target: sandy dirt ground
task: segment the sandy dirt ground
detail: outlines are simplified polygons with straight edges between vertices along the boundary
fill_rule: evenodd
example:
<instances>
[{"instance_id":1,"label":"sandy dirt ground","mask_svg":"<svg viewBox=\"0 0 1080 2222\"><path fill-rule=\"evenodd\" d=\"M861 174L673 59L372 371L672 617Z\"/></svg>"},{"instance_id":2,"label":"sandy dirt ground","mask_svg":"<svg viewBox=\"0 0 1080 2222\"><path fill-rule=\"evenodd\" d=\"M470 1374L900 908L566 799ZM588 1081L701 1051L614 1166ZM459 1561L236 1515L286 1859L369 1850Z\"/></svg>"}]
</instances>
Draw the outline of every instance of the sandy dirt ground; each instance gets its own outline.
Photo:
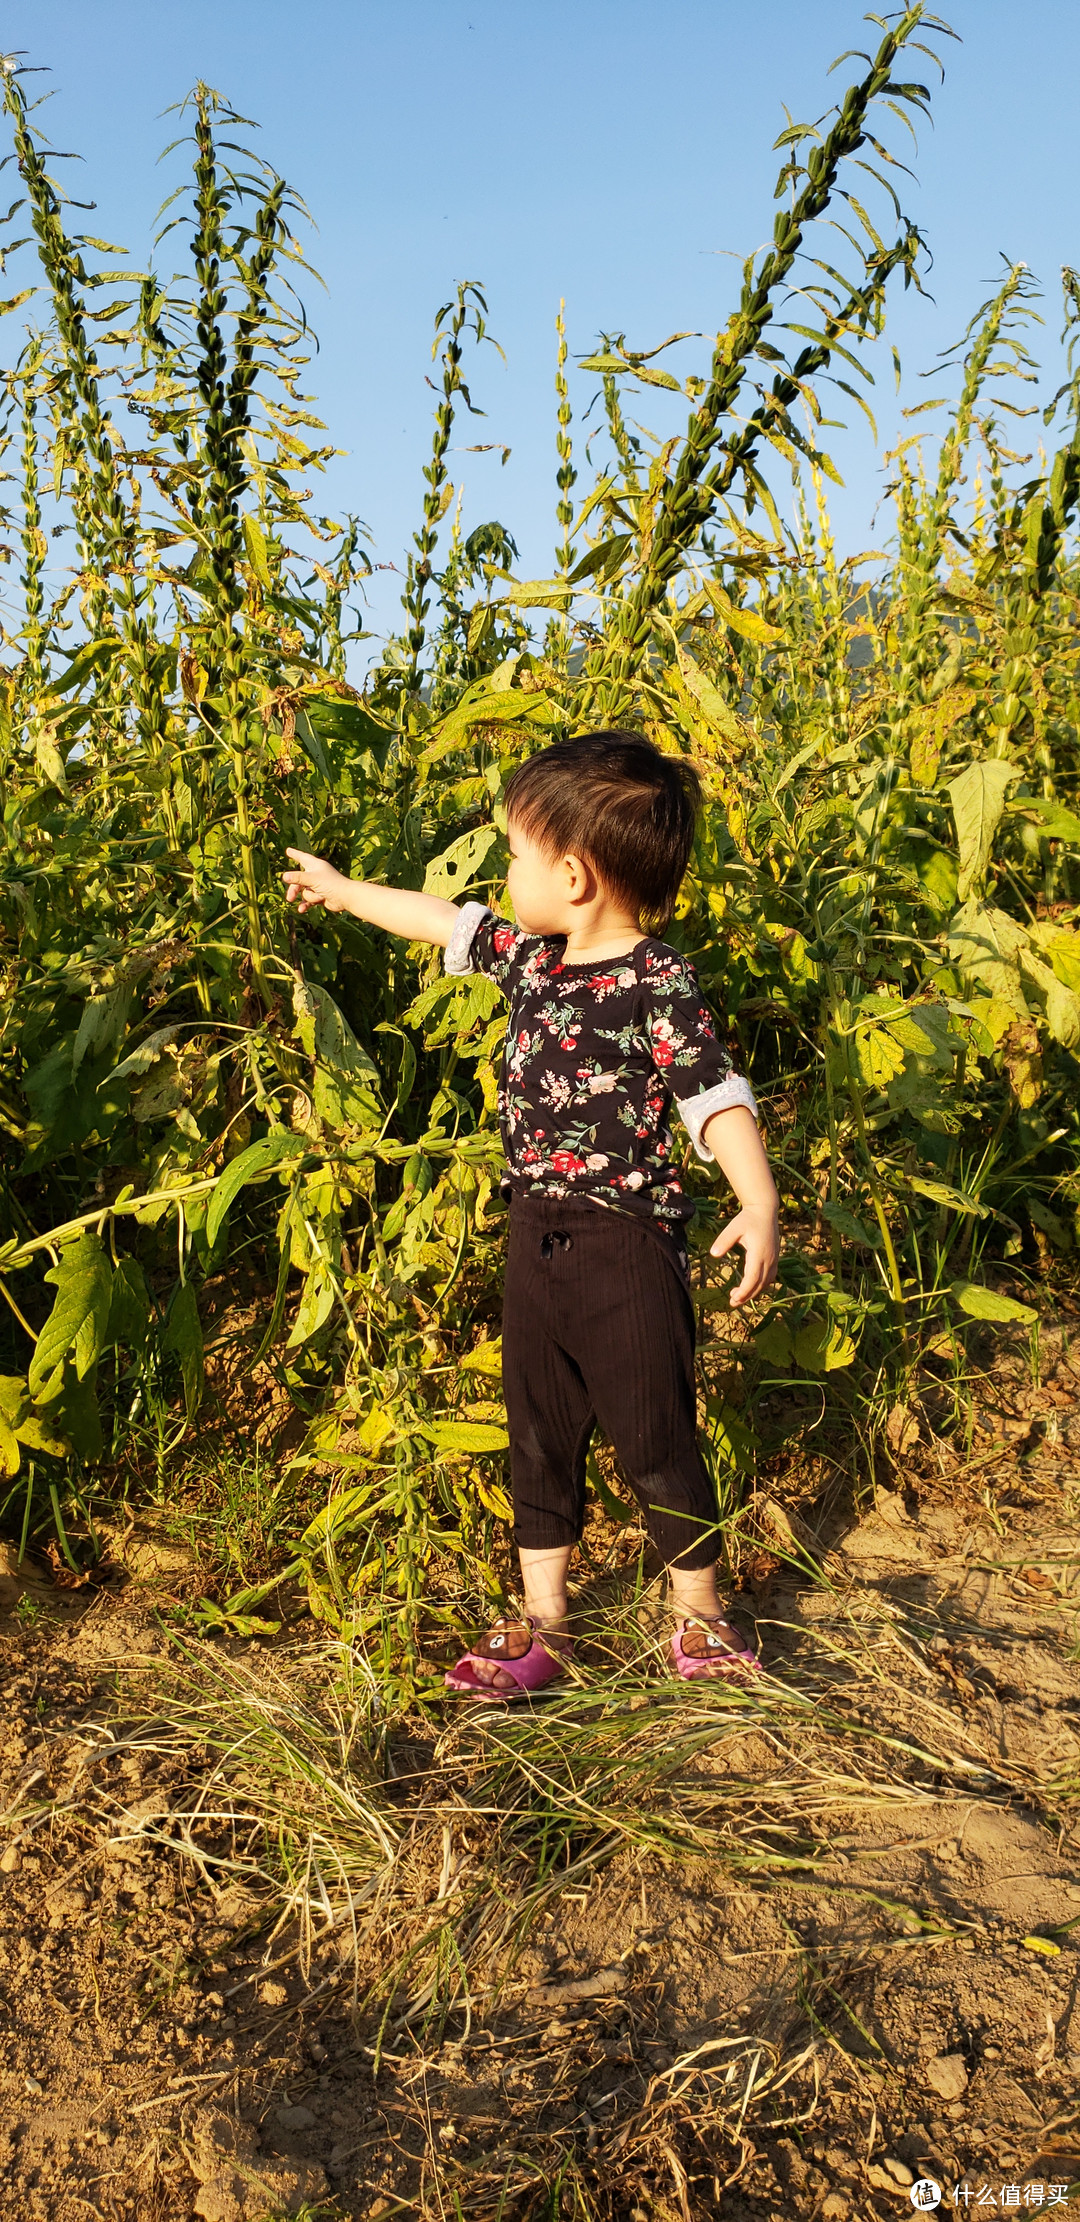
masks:
<instances>
[{"instance_id":1,"label":"sandy dirt ground","mask_svg":"<svg viewBox=\"0 0 1080 2222\"><path fill-rule=\"evenodd\" d=\"M770 2222L796 2214L828 2222L910 2213L913 2181L937 2182L947 2211L1080 2207L1080 1680L1076 1376L1064 1351L1038 1389L983 1414L960 1479L925 1449L860 1519L835 1515L825 1536L792 1519L808 1553L805 1575L765 1553L738 1600L762 1645L769 1679L751 1703L646 1684L617 1701L626 1740L644 1731L686 1751L663 1810L685 1834L678 1859L624 1816L616 1845L538 1907L528 1931L441 2026L391 2007L382 2030L365 1988L452 1893L494 1824L467 1792L481 1726L409 1720L387 1739L395 1811L422 1814L437 1776L460 1785L461 1829L361 1941L359 1966L329 1926L300 1957L258 1893L185 1852L171 1817L191 1810L199 1754L170 1752L127 1704L133 1662L169 1656L160 1610L178 1573L144 1545L125 1584L86 1605L8 1574L0 1588L4 1712L0 1740L0 2000L0 2213L24 2222L260 2222L287 2213L329 2218L603 2216L614 2222ZM258 1647L235 1646L237 1672L260 1673Z\"/></svg>"}]
</instances>

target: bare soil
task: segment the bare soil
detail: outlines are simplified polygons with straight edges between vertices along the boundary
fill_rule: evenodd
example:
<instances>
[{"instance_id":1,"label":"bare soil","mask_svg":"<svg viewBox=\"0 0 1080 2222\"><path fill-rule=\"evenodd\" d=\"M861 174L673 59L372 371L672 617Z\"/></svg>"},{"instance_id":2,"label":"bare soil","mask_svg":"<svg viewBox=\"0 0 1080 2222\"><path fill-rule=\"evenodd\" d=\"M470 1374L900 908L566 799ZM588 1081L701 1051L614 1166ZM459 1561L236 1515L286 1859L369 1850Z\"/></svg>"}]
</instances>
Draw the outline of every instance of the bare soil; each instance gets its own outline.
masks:
<instances>
[{"instance_id":1,"label":"bare soil","mask_svg":"<svg viewBox=\"0 0 1080 2222\"><path fill-rule=\"evenodd\" d=\"M612 2222L771 2222L794 2213L828 2222L911 2213L910 2181L931 2176L965 2208L1080 2204L1080 1682L1076 1380L1064 1348L1038 1391L987 1392L966 1462L922 1440L861 1520L762 1499L778 1548L751 1558L738 1609L756 1628L770 1672L770 1702L672 1689L655 1717L688 1751L669 1811L704 1850L671 1860L624 1821L612 1856L592 1861L442 2026L364 2003L365 1984L452 1895L486 1827L475 1813L363 1946L358 1999L333 1936L291 1958L253 1897L169 1837L170 1811L191 1801L191 1768L123 1729L125 1677L136 1655L165 1657L171 1639L157 1612L184 1584L168 1553L131 1545L128 1583L85 1603L9 1574L0 1585L2 1855L0 2212L11 2221L259 2222L288 2212L370 2222L397 2215L610 2217ZM442 1740L430 1713L389 1732L398 1811L422 1813L437 1776L466 1780L472 1721ZM650 1698L646 1687L624 1698L627 1737ZM795 1537L807 1550L805 1576L779 1557Z\"/></svg>"}]
</instances>

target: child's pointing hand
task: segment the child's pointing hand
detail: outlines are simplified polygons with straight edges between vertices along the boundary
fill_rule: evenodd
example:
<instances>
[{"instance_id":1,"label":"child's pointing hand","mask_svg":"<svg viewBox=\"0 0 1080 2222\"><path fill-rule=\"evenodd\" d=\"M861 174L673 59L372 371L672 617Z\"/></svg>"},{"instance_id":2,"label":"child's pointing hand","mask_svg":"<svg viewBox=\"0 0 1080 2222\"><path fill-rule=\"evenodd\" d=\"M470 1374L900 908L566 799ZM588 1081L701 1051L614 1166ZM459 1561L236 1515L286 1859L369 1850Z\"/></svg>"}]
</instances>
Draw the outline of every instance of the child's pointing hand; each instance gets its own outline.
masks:
<instances>
[{"instance_id":1,"label":"child's pointing hand","mask_svg":"<svg viewBox=\"0 0 1080 2222\"><path fill-rule=\"evenodd\" d=\"M316 905L322 905L329 911L336 912L348 907L345 894L351 883L324 859L289 847L286 852L298 868L281 873L288 901L296 905L302 913Z\"/></svg>"}]
</instances>

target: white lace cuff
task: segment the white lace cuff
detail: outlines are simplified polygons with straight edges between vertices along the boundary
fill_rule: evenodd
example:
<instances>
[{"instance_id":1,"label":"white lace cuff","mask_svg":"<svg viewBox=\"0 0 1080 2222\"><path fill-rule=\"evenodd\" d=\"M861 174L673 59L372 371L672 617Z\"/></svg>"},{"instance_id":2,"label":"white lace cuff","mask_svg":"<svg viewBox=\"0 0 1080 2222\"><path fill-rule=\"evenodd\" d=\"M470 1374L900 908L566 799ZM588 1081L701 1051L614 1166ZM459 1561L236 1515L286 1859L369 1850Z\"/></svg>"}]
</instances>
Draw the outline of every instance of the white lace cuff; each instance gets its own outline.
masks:
<instances>
[{"instance_id":1,"label":"white lace cuff","mask_svg":"<svg viewBox=\"0 0 1080 2222\"><path fill-rule=\"evenodd\" d=\"M740 1105L748 1109L756 1119L758 1106L747 1081L733 1072L716 1086L692 1098L676 1100L680 1117L690 1136L697 1155L706 1162L712 1162L711 1152L704 1146L702 1138L704 1126L714 1114Z\"/></svg>"},{"instance_id":2,"label":"white lace cuff","mask_svg":"<svg viewBox=\"0 0 1080 2222\"><path fill-rule=\"evenodd\" d=\"M479 927L492 913L489 906L474 902L467 902L461 908L456 926L444 951L443 966L445 974L463 976L472 972L471 952L473 940Z\"/></svg>"}]
</instances>

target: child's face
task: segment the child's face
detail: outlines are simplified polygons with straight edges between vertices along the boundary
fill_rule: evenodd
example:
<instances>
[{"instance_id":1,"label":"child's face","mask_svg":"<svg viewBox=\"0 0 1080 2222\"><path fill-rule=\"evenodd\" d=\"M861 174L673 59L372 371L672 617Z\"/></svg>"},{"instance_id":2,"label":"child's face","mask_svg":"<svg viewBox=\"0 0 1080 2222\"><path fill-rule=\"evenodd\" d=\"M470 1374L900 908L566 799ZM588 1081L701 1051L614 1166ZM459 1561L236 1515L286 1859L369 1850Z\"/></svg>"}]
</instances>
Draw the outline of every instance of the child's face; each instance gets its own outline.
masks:
<instances>
[{"instance_id":1,"label":"child's face","mask_svg":"<svg viewBox=\"0 0 1080 2222\"><path fill-rule=\"evenodd\" d=\"M517 924L527 933L548 936L566 933L573 922L572 900L575 890L571 867L577 860L559 859L553 862L512 819L507 826L511 859L507 875L507 888Z\"/></svg>"}]
</instances>

